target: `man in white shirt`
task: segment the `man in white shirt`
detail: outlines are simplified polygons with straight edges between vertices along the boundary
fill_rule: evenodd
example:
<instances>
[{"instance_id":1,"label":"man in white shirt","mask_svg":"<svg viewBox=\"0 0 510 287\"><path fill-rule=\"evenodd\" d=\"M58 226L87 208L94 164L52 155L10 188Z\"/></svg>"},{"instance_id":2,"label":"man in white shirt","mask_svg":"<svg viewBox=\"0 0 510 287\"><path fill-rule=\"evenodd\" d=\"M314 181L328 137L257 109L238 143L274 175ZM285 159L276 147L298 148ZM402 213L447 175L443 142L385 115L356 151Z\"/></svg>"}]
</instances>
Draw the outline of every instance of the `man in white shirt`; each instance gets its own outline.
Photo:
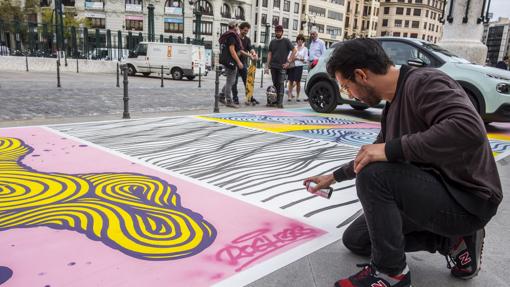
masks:
<instances>
[{"instance_id":1,"label":"man in white shirt","mask_svg":"<svg viewBox=\"0 0 510 287\"><path fill-rule=\"evenodd\" d=\"M309 58L310 64L315 60L321 57L324 53L326 49L324 41L318 38L318 32L316 27L312 27L310 34L310 39L311 39L309 51Z\"/></svg>"}]
</instances>

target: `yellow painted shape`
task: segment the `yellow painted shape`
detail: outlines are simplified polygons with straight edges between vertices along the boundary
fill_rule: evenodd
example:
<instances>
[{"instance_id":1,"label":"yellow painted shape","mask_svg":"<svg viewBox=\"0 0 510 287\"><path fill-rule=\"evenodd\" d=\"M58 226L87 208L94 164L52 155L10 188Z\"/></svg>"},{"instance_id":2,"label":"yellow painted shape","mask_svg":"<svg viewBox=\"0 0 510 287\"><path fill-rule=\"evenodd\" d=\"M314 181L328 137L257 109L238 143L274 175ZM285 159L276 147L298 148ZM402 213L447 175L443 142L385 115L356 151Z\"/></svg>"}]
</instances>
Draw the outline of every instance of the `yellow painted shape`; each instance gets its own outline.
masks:
<instances>
[{"instance_id":1,"label":"yellow painted shape","mask_svg":"<svg viewBox=\"0 0 510 287\"><path fill-rule=\"evenodd\" d=\"M265 131L280 133L296 131L310 130L323 129L335 128L337 126L329 125L302 125L284 124L272 123L250 122L237 121L217 118L202 116L197 117L200 118L212 121L244 127L257 129Z\"/></svg>"}]
</instances>

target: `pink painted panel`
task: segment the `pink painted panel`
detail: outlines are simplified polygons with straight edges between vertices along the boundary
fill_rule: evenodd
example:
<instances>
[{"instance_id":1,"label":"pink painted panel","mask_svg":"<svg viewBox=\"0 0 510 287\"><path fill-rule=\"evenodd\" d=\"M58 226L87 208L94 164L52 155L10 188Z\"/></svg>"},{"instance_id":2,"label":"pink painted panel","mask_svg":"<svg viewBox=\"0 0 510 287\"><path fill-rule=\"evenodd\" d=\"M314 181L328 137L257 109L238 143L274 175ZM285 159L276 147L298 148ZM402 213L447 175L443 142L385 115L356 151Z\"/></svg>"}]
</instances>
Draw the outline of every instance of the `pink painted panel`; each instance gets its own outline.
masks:
<instances>
[{"instance_id":1,"label":"pink painted panel","mask_svg":"<svg viewBox=\"0 0 510 287\"><path fill-rule=\"evenodd\" d=\"M0 229L0 266L8 266L15 274L2 286L202 286L211 285L313 239L326 234L323 230L318 229L209 189L186 180L131 161L100 149L62 136L42 128L0 129L0 139L8 137L20 139L33 149L21 162L36 172L70 174L74 175L110 173L135 173L159 179L175 186L182 207L202 216L215 230L215 237L205 249L194 255L172 260L155 260L143 259L114 248L103 240L75 230L51 228L47 226ZM0 221L7 214L0 212Z\"/></svg>"}]
</instances>

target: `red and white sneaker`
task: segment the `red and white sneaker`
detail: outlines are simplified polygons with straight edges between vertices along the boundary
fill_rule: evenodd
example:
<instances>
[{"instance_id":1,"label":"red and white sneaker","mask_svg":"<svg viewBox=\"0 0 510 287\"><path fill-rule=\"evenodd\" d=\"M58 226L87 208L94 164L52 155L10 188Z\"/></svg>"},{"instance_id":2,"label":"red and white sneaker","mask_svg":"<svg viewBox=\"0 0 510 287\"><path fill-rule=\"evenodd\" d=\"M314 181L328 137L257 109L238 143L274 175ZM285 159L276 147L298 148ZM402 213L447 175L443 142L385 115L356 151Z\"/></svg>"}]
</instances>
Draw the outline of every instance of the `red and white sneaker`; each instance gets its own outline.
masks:
<instances>
[{"instance_id":1,"label":"red and white sneaker","mask_svg":"<svg viewBox=\"0 0 510 287\"><path fill-rule=\"evenodd\" d=\"M364 268L360 272L345 279L342 279L335 283L335 287L411 287L411 277L409 269L407 265L404 269L401 274L393 276L388 275L377 271L372 265L368 264L361 264L356 266Z\"/></svg>"},{"instance_id":2,"label":"red and white sneaker","mask_svg":"<svg viewBox=\"0 0 510 287\"><path fill-rule=\"evenodd\" d=\"M460 237L447 256L447 267L451 269L451 273L454 277L462 279L471 279L477 275L481 267L481 260L483 248L485 233L484 229L481 229L469 236Z\"/></svg>"}]
</instances>

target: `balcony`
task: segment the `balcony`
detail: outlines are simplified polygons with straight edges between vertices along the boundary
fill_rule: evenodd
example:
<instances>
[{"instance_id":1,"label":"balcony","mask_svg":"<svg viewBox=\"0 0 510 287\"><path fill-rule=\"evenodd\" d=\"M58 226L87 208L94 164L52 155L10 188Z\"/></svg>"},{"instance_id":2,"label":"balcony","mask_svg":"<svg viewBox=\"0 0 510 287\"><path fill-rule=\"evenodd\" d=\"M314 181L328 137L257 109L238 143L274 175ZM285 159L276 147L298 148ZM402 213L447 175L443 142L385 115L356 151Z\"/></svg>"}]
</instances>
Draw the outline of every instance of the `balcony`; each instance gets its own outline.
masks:
<instances>
[{"instance_id":1,"label":"balcony","mask_svg":"<svg viewBox=\"0 0 510 287\"><path fill-rule=\"evenodd\" d=\"M125 11L128 12L138 12L138 13L142 12L142 5L140 4L125 4Z\"/></svg>"}]
</instances>

